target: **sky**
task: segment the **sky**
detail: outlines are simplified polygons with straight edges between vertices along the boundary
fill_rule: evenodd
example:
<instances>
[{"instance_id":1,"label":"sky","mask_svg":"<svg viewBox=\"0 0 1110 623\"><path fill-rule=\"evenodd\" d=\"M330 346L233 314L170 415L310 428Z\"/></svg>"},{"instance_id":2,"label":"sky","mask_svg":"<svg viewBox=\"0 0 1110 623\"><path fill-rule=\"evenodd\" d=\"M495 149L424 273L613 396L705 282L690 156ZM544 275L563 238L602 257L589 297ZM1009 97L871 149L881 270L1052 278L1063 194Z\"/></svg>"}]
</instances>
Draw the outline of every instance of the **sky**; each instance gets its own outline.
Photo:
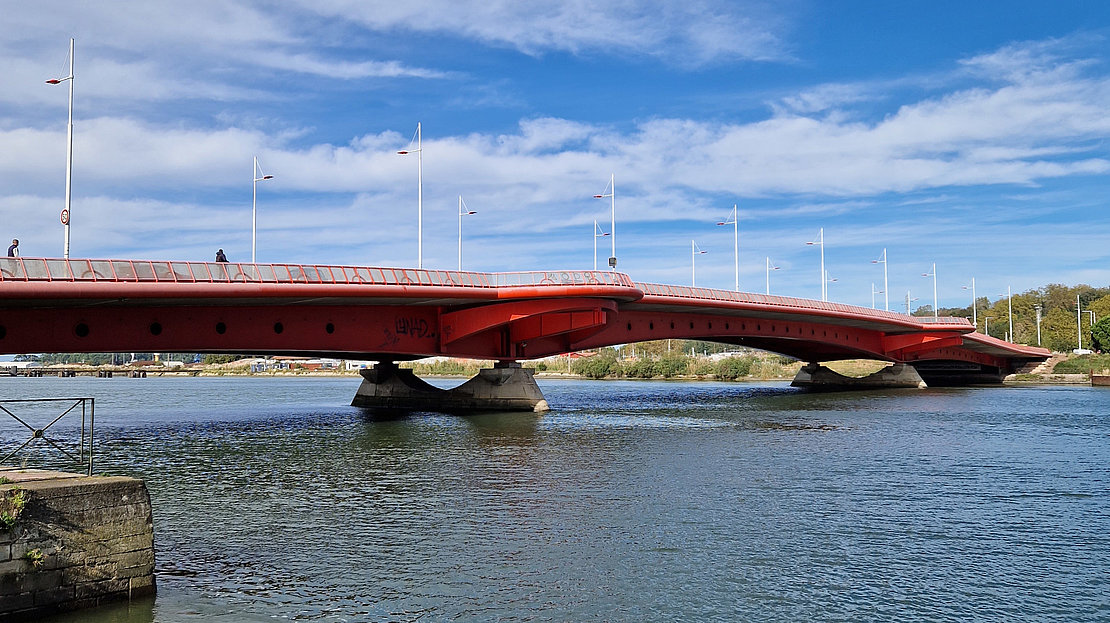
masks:
<instances>
[{"instance_id":1,"label":"sky","mask_svg":"<svg viewBox=\"0 0 1110 623\"><path fill-rule=\"evenodd\" d=\"M474 214L462 217L463 269L488 272L579 269L604 268L614 243L619 270L642 282L735 288L734 227L723 225L737 205L740 290L782 295L821 298L820 247L805 244L823 235L829 301L883 308L885 287L892 311L932 304L934 273L939 307L969 306L973 278L978 296L994 299L1049 283L1110 285L1110 4L1098 2L723 0L512 1L508 0L232 0L71 2L0 0L0 238L18 237L23 257L62 256L69 82L45 84L69 74L69 38L75 38L71 257L208 260L222 247L231 261L250 261L252 208L256 204L258 262L458 268L459 196ZM421 126L420 157L410 150L418 122ZM254 158L269 179L255 183ZM878 262L886 251L889 285Z\"/></svg>"}]
</instances>

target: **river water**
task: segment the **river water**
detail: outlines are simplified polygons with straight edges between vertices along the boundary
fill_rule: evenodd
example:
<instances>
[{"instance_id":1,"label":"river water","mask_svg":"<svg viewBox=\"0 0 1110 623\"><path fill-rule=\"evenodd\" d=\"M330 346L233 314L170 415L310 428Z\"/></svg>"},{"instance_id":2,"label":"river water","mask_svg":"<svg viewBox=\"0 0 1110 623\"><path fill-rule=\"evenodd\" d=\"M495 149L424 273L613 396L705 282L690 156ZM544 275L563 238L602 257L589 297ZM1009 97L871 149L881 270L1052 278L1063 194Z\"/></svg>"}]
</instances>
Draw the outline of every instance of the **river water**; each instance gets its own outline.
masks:
<instances>
[{"instance_id":1,"label":"river water","mask_svg":"<svg viewBox=\"0 0 1110 623\"><path fill-rule=\"evenodd\" d=\"M98 472L145 478L154 503L158 597L53 619L52 623L90 622L303 621L1110 621L1110 390L1090 387L1019 387L806 394L781 384L569 381L539 381L554 410L546 414L493 414L457 417L428 413L386 421L347 406L359 382L350 378L0 379L0 397L95 396Z\"/></svg>"}]
</instances>

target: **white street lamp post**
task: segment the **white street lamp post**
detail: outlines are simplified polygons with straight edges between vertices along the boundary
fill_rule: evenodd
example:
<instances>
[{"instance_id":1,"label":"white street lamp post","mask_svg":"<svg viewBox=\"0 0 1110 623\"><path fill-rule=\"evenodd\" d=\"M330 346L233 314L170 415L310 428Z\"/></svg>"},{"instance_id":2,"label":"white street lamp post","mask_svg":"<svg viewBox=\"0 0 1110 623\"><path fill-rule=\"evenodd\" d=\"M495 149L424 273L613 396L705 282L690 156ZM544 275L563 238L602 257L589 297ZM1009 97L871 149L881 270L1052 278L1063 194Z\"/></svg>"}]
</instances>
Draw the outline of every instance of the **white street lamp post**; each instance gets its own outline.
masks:
<instances>
[{"instance_id":1,"label":"white street lamp post","mask_svg":"<svg viewBox=\"0 0 1110 623\"><path fill-rule=\"evenodd\" d=\"M770 271L775 270L781 269L771 261L769 257L766 257L766 288L765 292L768 296L770 294L769 283L769 275Z\"/></svg>"},{"instance_id":2,"label":"white street lamp post","mask_svg":"<svg viewBox=\"0 0 1110 623\"><path fill-rule=\"evenodd\" d=\"M973 316L973 327L977 326L977 299L975 289L975 279L976 278L972 277L970 286L962 286L962 289L970 289L972 296L972 305L971 305Z\"/></svg>"},{"instance_id":3,"label":"white street lamp post","mask_svg":"<svg viewBox=\"0 0 1110 623\"><path fill-rule=\"evenodd\" d=\"M1036 304L1035 307L1036 316L1037 334L1037 342L1038 346L1041 346L1041 326L1043 306L1040 304Z\"/></svg>"},{"instance_id":4,"label":"white street lamp post","mask_svg":"<svg viewBox=\"0 0 1110 623\"><path fill-rule=\"evenodd\" d=\"M691 260L692 278L691 283L692 287L696 287L696 272L695 261L696 255L708 253L706 251L702 250L697 246L695 241L691 239Z\"/></svg>"},{"instance_id":5,"label":"white street lamp post","mask_svg":"<svg viewBox=\"0 0 1110 623\"><path fill-rule=\"evenodd\" d=\"M1009 341L1014 342L1013 322L1012 301L1011 287L1008 284L1007 290L1008 310L1009 332Z\"/></svg>"},{"instance_id":6,"label":"white street lamp post","mask_svg":"<svg viewBox=\"0 0 1110 623\"><path fill-rule=\"evenodd\" d=\"M827 274L825 270L824 255L823 227L819 231L818 240L806 242L806 245L812 246L815 245L820 247L821 301L827 301Z\"/></svg>"},{"instance_id":7,"label":"white street lamp post","mask_svg":"<svg viewBox=\"0 0 1110 623\"><path fill-rule=\"evenodd\" d=\"M831 274L826 270L824 279L825 285L825 299L827 302L827 284L830 283L836 282L839 280L836 278L831 278L829 275Z\"/></svg>"},{"instance_id":8,"label":"white street lamp post","mask_svg":"<svg viewBox=\"0 0 1110 623\"><path fill-rule=\"evenodd\" d=\"M907 315L912 315L910 307L912 302L920 300L916 297L911 298L911 294L909 290L907 290L905 298L905 302L906 312Z\"/></svg>"},{"instance_id":9,"label":"white street lamp post","mask_svg":"<svg viewBox=\"0 0 1110 623\"><path fill-rule=\"evenodd\" d=\"M986 318L985 316L984 327L984 335L988 336L989 338L989 321L994 317L991 317L987 316Z\"/></svg>"},{"instance_id":10,"label":"white street lamp post","mask_svg":"<svg viewBox=\"0 0 1110 623\"><path fill-rule=\"evenodd\" d=\"M257 218L257 182L272 179L273 175L264 175L260 167L257 157L254 157L253 171L252 174L253 179L252 186L252 234L251 259L252 264L256 263L256 240Z\"/></svg>"},{"instance_id":11,"label":"white street lamp post","mask_svg":"<svg viewBox=\"0 0 1110 623\"><path fill-rule=\"evenodd\" d=\"M422 270L422 146L421 123L418 122L415 134L413 139L410 143L410 149L397 151L398 155L407 155L411 153L416 153L418 162L418 264L417 268ZM411 149L413 141L417 146L415 150Z\"/></svg>"},{"instance_id":12,"label":"white street lamp post","mask_svg":"<svg viewBox=\"0 0 1110 623\"><path fill-rule=\"evenodd\" d=\"M73 123L73 94L74 70L74 54L75 40L71 37L69 55L69 73L66 77L47 80L46 84L58 84L69 81L69 93L67 133L67 158L64 212L61 219L64 226L64 242L63 257L68 259L70 250L71 193L72 187L72 173Z\"/></svg>"},{"instance_id":13,"label":"white street lamp post","mask_svg":"<svg viewBox=\"0 0 1110 623\"><path fill-rule=\"evenodd\" d=\"M872 309L875 309L875 295L881 293L885 294L885 291L876 289L874 282L873 281L871 285L872 297Z\"/></svg>"},{"instance_id":14,"label":"white street lamp post","mask_svg":"<svg viewBox=\"0 0 1110 623\"><path fill-rule=\"evenodd\" d=\"M458 270L462 272L462 224L463 216L476 214L476 211L470 210L467 207L461 195L459 195L458 202Z\"/></svg>"},{"instance_id":15,"label":"white street lamp post","mask_svg":"<svg viewBox=\"0 0 1110 623\"><path fill-rule=\"evenodd\" d=\"M735 279L735 291L739 291L738 247L738 205L735 203L733 209L729 218L722 222L717 223L718 226L723 226L729 224L734 224L734 257Z\"/></svg>"},{"instance_id":16,"label":"white street lamp post","mask_svg":"<svg viewBox=\"0 0 1110 623\"><path fill-rule=\"evenodd\" d=\"M1080 295L1077 294L1076 298L1077 300L1077 323L1078 345L1078 351L1083 351L1082 339L1081 320L1082 312L1080 299Z\"/></svg>"},{"instance_id":17,"label":"white street lamp post","mask_svg":"<svg viewBox=\"0 0 1110 623\"><path fill-rule=\"evenodd\" d=\"M602 230L596 219L594 221L593 238L594 250L593 259L594 257L593 270L597 272L597 239L600 237L605 237L610 235L609 233Z\"/></svg>"},{"instance_id":18,"label":"white street lamp post","mask_svg":"<svg viewBox=\"0 0 1110 623\"><path fill-rule=\"evenodd\" d=\"M615 248L615 177L613 173L607 188L610 192L594 195L594 198L611 198L611 226L610 230L611 244L611 255L608 262L611 270L615 270L617 263Z\"/></svg>"},{"instance_id":19,"label":"white street lamp post","mask_svg":"<svg viewBox=\"0 0 1110 623\"><path fill-rule=\"evenodd\" d=\"M936 265L935 261L932 265L932 271L928 273L922 273L922 277L933 277L933 314L934 318L938 317L937 283L936 272Z\"/></svg>"},{"instance_id":20,"label":"white street lamp post","mask_svg":"<svg viewBox=\"0 0 1110 623\"><path fill-rule=\"evenodd\" d=\"M888 278L887 255L887 249L884 247L881 259L872 260L872 264L883 264L884 268L884 287L882 293L884 293L884 307L886 311L889 311L889 297L888 293L889 291Z\"/></svg>"}]
</instances>

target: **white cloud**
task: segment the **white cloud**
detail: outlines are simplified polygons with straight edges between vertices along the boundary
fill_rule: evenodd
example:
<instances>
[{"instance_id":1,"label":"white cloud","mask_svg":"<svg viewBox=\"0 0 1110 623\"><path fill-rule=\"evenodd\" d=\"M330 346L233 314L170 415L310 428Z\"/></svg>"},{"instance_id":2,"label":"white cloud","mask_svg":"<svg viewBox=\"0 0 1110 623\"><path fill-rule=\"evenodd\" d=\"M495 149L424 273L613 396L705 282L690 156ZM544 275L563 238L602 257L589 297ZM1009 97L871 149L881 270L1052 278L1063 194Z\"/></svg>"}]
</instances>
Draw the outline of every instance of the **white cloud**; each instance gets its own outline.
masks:
<instances>
[{"instance_id":1,"label":"white cloud","mask_svg":"<svg viewBox=\"0 0 1110 623\"><path fill-rule=\"evenodd\" d=\"M304 8L327 16L349 18L375 30L395 30L442 34L474 39L483 43L510 47L532 55L550 51L583 52L605 51L658 57L677 65L694 65L726 59L768 60L785 58L781 34L785 21L771 3L753 1L737 2L698 0L676 3L663 0L617 0L600 4L583 0L547 0L540 2L518 2L511 0L425 0L406 2L366 2L359 0L315 0L303 3Z\"/></svg>"}]
</instances>

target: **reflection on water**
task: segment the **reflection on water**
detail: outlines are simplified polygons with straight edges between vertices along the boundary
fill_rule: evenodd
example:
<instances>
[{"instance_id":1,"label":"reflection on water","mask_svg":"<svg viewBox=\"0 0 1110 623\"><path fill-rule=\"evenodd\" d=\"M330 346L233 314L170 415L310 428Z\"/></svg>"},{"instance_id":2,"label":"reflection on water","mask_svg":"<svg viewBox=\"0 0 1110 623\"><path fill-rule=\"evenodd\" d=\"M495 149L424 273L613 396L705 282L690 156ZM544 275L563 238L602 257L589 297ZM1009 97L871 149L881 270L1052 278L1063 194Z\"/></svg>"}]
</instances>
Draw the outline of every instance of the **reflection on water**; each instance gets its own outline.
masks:
<instances>
[{"instance_id":1,"label":"reflection on water","mask_svg":"<svg viewBox=\"0 0 1110 623\"><path fill-rule=\"evenodd\" d=\"M779 384L540 381L555 411L545 414L486 414L458 417L429 413L383 419L346 406L358 383L349 379L0 379L5 397L90 394L97 398L98 471L139 476L147 480L155 507L159 594L156 599L61 617L55 621L258 621L278 619L333 621L672 621L676 620L831 621L1094 621L1110 619L1105 577L1110 566L1109 392L1088 388L1016 388L805 394Z\"/></svg>"}]
</instances>

